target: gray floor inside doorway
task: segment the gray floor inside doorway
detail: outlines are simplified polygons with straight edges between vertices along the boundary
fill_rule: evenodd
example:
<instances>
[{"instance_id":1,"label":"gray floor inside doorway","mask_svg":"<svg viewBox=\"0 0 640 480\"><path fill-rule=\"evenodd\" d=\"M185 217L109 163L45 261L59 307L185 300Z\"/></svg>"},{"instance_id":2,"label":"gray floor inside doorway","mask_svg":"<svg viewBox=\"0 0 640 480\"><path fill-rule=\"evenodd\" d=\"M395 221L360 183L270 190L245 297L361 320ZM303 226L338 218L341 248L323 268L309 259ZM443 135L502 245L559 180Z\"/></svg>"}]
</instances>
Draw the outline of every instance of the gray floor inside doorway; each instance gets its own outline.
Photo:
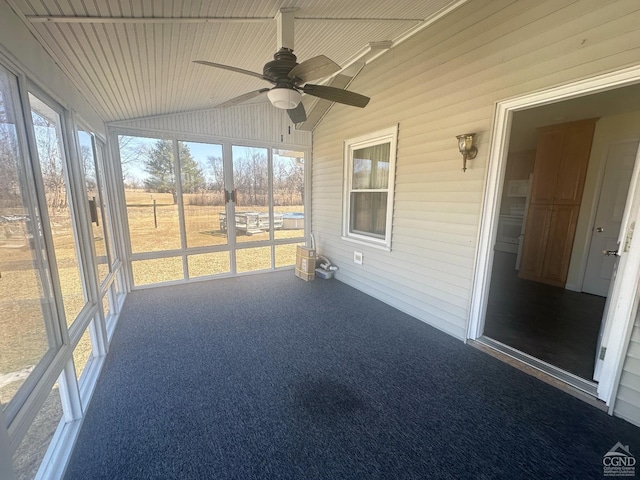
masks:
<instances>
[{"instance_id":1,"label":"gray floor inside doorway","mask_svg":"<svg viewBox=\"0 0 640 480\"><path fill-rule=\"evenodd\" d=\"M587 380L592 380L599 329L604 309L606 298L588 294L570 291L565 289L518 278L515 268L516 254L495 252L484 335Z\"/></svg>"}]
</instances>

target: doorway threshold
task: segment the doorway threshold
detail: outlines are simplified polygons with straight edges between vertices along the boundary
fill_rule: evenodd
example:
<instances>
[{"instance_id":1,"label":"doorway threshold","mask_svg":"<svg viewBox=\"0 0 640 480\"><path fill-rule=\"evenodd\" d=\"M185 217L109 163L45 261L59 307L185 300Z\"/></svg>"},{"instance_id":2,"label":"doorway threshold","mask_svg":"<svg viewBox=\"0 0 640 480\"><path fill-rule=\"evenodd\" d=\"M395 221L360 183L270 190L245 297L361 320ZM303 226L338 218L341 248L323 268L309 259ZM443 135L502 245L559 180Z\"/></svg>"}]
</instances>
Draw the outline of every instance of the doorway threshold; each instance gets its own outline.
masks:
<instances>
[{"instance_id":1,"label":"doorway threshold","mask_svg":"<svg viewBox=\"0 0 640 480\"><path fill-rule=\"evenodd\" d=\"M474 340L467 340L470 345L491 355L498 359L563 391L603 411L607 411L607 405L597 398L597 383L587 380L554 366L488 337L484 336Z\"/></svg>"}]
</instances>

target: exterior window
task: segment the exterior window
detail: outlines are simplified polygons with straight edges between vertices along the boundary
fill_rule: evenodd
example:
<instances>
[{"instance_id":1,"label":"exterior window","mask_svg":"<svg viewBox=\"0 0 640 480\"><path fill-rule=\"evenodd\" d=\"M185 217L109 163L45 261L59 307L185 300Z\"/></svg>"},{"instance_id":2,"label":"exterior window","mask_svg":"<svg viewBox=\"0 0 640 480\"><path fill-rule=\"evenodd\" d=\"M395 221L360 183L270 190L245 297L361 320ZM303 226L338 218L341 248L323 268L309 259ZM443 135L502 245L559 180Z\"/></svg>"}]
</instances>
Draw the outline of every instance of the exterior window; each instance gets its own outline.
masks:
<instances>
[{"instance_id":1,"label":"exterior window","mask_svg":"<svg viewBox=\"0 0 640 480\"><path fill-rule=\"evenodd\" d=\"M393 206L397 135L397 126L345 141L345 181L343 201L343 238L367 243L390 250L391 246L391 233Z\"/></svg>"}]
</instances>

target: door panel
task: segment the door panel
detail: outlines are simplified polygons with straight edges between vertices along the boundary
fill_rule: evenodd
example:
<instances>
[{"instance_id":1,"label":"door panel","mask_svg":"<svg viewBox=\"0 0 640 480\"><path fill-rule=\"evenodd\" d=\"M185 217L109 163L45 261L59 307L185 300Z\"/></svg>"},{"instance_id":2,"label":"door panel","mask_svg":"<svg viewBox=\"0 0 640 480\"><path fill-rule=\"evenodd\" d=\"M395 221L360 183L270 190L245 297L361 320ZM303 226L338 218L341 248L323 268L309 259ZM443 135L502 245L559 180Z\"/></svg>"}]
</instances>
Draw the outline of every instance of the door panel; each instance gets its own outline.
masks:
<instances>
[{"instance_id":1,"label":"door panel","mask_svg":"<svg viewBox=\"0 0 640 480\"><path fill-rule=\"evenodd\" d=\"M605 169L588 256L582 291L588 293L601 296L606 296L608 292L616 257L603 255L603 250L616 250L625 205L636 153L638 146L638 142L630 142L626 143L611 145L608 150Z\"/></svg>"},{"instance_id":2,"label":"door panel","mask_svg":"<svg viewBox=\"0 0 640 480\"><path fill-rule=\"evenodd\" d=\"M272 217L270 209L269 182L269 153L267 148L233 146L232 149L234 202L235 206L235 222L227 222L229 228L235 228L236 238L237 243L261 241L266 241L270 239L270 230L272 223Z\"/></svg>"},{"instance_id":3,"label":"door panel","mask_svg":"<svg viewBox=\"0 0 640 480\"><path fill-rule=\"evenodd\" d=\"M598 342L594 379L598 381L598 397L606 401L612 397L617 374L626 348L625 341L628 341L628 332L634 320L634 312L637 305L637 294L638 273L640 269L640 236L634 233L637 224L640 220L640 190L637 186L640 182L640 147L635 156L633 171L623 212L617 251L618 259L614 266Z\"/></svg>"},{"instance_id":4,"label":"door panel","mask_svg":"<svg viewBox=\"0 0 640 480\"><path fill-rule=\"evenodd\" d=\"M78 138L80 149L80 157L82 164L85 181L85 191L89 207L91 221L92 235L96 257L95 261L100 284L104 282L110 270L109 248L110 240L105 219L104 208L103 190L101 184L98 173L93 136L88 131L78 130Z\"/></svg>"},{"instance_id":5,"label":"door panel","mask_svg":"<svg viewBox=\"0 0 640 480\"><path fill-rule=\"evenodd\" d=\"M305 215L304 201L305 193L304 164L305 157L303 152L273 149L273 180L274 202L274 235L277 239L281 238L304 237Z\"/></svg>"},{"instance_id":6,"label":"door panel","mask_svg":"<svg viewBox=\"0 0 640 480\"><path fill-rule=\"evenodd\" d=\"M225 183L223 163L223 145L178 141L181 153L181 163L182 197L185 225L187 248L216 245L228 245L227 231L224 224L226 218Z\"/></svg>"}]
</instances>

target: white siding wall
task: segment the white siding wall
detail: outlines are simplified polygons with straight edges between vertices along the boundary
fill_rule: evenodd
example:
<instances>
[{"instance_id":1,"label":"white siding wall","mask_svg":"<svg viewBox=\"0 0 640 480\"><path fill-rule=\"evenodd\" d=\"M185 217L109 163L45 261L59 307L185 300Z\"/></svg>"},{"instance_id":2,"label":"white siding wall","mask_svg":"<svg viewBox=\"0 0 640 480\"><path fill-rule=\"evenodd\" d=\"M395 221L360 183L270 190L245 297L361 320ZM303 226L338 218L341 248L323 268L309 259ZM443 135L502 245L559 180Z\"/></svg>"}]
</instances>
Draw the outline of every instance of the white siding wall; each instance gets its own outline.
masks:
<instances>
[{"instance_id":1,"label":"white siding wall","mask_svg":"<svg viewBox=\"0 0 640 480\"><path fill-rule=\"evenodd\" d=\"M614 414L640 426L640 313L639 311L632 333L620 380L620 384L614 407Z\"/></svg>"},{"instance_id":2,"label":"white siding wall","mask_svg":"<svg viewBox=\"0 0 640 480\"><path fill-rule=\"evenodd\" d=\"M320 251L340 267L337 278L463 340L467 324L493 114L496 101L640 63L640 4L635 0L605 1L600 0L492 1L474 0L367 66L349 88L373 98L364 110L335 105L314 133L313 159L312 226ZM341 206L344 139L386 127L399 123L398 154L392 252L387 252L353 244L341 239ZM479 153L465 174L461 171L462 163L454 135L478 131ZM364 266L353 264L353 250L364 252ZM640 357L637 350L633 371L640 374ZM636 375L636 392L640 389Z\"/></svg>"},{"instance_id":3,"label":"white siding wall","mask_svg":"<svg viewBox=\"0 0 640 480\"><path fill-rule=\"evenodd\" d=\"M180 133L221 139L242 140L266 143L273 145L311 147L311 132L296 131L285 110L277 109L268 103L260 103L223 109L212 109L142 118L110 123L109 125L114 128L150 130L172 133Z\"/></svg>"},{"instance_id":4,"label":"white siding wall","mask_svg":"<svg viewBox=\"0 0 640 480\"><path fill-rule=\"evenodd\" d=\"M64 106L78 113L83 120L96 132L104 136L106 132L104 123L87 101L71 83L68 78L38 42L20 19L9 6L6 2L0 2L0 52L4 54L26 72L30 79L37 84Z\"/></svg>"}]
</instances>

